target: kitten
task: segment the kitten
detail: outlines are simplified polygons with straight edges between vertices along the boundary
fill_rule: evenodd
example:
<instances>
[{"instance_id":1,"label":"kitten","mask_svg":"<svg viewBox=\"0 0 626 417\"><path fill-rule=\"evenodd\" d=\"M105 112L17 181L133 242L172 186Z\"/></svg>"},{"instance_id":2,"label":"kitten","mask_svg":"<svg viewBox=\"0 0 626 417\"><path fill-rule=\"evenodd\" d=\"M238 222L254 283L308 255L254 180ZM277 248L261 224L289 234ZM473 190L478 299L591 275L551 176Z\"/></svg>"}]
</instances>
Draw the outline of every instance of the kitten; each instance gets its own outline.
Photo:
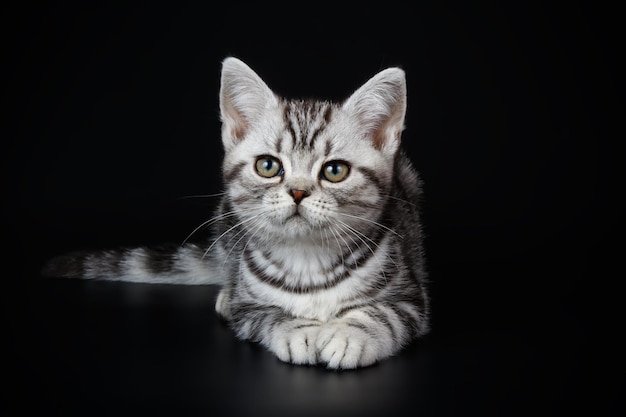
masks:
<instances>
[{"instance_id":1,"label":"kitten","mask_svg":"<svg viewBox=\"0 0 626 417\"><path fill-rule=\"evenodd\" d=\"M389 68L375 75L341 104L309 100L287 100L274 94L261 78L243 62L231 56L223 61L220 95L223 146L225 150L223 177L226 189L216 215L202 227L212 226L212 239L204 245L186 244L172 250L145 248L125 249L73 254L52 259L43 272L49 276L177 284L221 284L215 307L240 339L259 342L283 361L298 364L321 364L337 370L367 366L397 353L411 340L428 332L429 305L421 230L417 206L421 193L419 177L400 148L406 105L405 73L399 68Z\"/></svg>"}]
</instances>

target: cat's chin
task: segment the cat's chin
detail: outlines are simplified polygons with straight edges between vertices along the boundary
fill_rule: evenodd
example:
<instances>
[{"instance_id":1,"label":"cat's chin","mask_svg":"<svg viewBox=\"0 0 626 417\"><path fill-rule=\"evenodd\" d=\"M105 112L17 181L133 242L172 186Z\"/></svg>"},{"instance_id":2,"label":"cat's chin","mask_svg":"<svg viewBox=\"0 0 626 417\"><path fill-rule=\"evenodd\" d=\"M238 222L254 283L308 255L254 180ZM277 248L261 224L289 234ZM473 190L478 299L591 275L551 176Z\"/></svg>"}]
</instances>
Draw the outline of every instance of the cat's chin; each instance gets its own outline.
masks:
<instances>
[{"instance_id":1,"label":"cat's chin","mask_svg":"<svg viewBox=\"0 0 626 417\"><path fill-rule=\"evenodd\" d=\"M310 222L302 216L298 214L294 214L285 220L279 229L280 233L283 238L312 239L316 239L319 234L319 228L314 228Z\"/></svg>"}]
</instances>

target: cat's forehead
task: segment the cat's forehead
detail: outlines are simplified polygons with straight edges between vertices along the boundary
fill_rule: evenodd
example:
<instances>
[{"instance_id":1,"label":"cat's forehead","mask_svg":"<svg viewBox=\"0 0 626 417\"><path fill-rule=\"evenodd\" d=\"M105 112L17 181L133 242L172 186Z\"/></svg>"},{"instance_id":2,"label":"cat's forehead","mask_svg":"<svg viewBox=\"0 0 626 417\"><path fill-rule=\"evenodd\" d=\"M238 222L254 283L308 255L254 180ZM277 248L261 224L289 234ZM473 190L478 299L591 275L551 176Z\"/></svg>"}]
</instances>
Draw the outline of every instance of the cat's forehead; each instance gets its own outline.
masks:
<instances>
[{"instance_id":1,"label":"cat's forehead","mask_svg":"<svg viewBox=\"0 0 626 417\"><path fill-rule=\"evenodd\" d=\"M282 132L282 145L291 147L294 151L301 150L313 150L319 145L318 140L322 136L332 127L333 116L336 116L337 110L336 106L329 102L312 100L290 100L283 102L281 107L283 127Z\"/></svg>"},{"instance_id":2,"label":"cat's forehead","mask_svg":"<svg viewBox=\"0 0 626 417\"><path fill-rule=\"evenodd\" d=\"M354 147L357 143L354 139L355 132L350 119L344 112L339 104L333 102L317 100L283 100L278 109L272 128L274 137L269 138L276 153L298 154L302 155L309 154L323 157L347 147Z\"/></svg>"},{"instance_id":3,"label":"cat's forehead","mask_svg":"<svg viewBox=\"0 0 626 417\"><path fill-rule=\"evenodd\" d=\"M374 148L368 145L368 141L361 141L356 138L359 134L353 119L343 111L340 104L333 102L320 100L280 99L277 107L267 108L262 118L252 126L245 140L233 152L237 157L246 159L266 154L274 155L289 160L298 165L309 166L316 161L334 158L347 159L365 152L374 152Z\"/></svg>"}]
</instances>

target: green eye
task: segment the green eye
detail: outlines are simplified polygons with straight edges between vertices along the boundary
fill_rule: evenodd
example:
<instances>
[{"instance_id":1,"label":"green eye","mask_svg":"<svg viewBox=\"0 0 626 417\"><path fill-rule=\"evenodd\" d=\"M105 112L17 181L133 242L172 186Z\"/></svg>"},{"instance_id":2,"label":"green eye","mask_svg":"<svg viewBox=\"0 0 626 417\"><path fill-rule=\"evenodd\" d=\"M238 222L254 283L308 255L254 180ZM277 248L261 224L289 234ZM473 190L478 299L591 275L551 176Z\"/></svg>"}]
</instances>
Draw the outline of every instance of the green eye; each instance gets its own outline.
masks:
<instances>
[{"instance_id":1,"label":"green eye","mask_svg":"<svg viewBox=\"0 0 626 417\"><path fill-rule=\"evenodd\" d=\"M349 166L346 162L340 161L331 161L324 164L321 173L321 177L326 180L330 182L336 183L344 180L347 176L350 170Z\"/></svg>"},{"instance_id":2,"label":"green eye","mask_svg":"<svg viewBox=\"0 0 626 417\"><path fill-rule=\"evenodd\" d=\"M255 167L259 175L266 178L270 178L274 177L283 173L282 166L279 160L271 156L260 156L256 161Z\"/></svg>"}]
</instances>

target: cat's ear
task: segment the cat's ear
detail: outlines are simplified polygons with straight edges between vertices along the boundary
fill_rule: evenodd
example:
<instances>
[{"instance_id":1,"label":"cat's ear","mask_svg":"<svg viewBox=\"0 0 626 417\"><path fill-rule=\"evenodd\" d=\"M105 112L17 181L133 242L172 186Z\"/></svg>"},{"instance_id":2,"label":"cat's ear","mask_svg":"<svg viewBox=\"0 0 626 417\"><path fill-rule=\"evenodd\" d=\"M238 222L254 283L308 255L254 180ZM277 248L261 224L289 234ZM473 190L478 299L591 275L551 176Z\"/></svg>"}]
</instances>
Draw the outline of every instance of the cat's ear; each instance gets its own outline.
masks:
<instances>
[{"instance_id":1,"label":"cat's ear","mask_svg":"<svg viewBox=\"0 0 626 417\"><path fill-rule=\"evenodd\" d=\"M378 73L351 95L343 104L343 109L354 117L366 135L372 139L374 146L378 149L395 153L399 146L401 133L404 128L404 122L406 107L406 83L404 70L398 68L389 68Z\"/></svg>"},{"instance_id":2,"label":"cat's ear","mask_svg":"<svg viewBox=\"0 0 626 417\"><path fill-rule=\"evenodd\" d=\"M265 109L276 106L278 101L275 95L260 77L248 66L237 58L227 57L222 64L220 95L220 108L222 124L222 139L226 148L243 139L251 125L261 119Z\"/></svg>"}]
</instances>

